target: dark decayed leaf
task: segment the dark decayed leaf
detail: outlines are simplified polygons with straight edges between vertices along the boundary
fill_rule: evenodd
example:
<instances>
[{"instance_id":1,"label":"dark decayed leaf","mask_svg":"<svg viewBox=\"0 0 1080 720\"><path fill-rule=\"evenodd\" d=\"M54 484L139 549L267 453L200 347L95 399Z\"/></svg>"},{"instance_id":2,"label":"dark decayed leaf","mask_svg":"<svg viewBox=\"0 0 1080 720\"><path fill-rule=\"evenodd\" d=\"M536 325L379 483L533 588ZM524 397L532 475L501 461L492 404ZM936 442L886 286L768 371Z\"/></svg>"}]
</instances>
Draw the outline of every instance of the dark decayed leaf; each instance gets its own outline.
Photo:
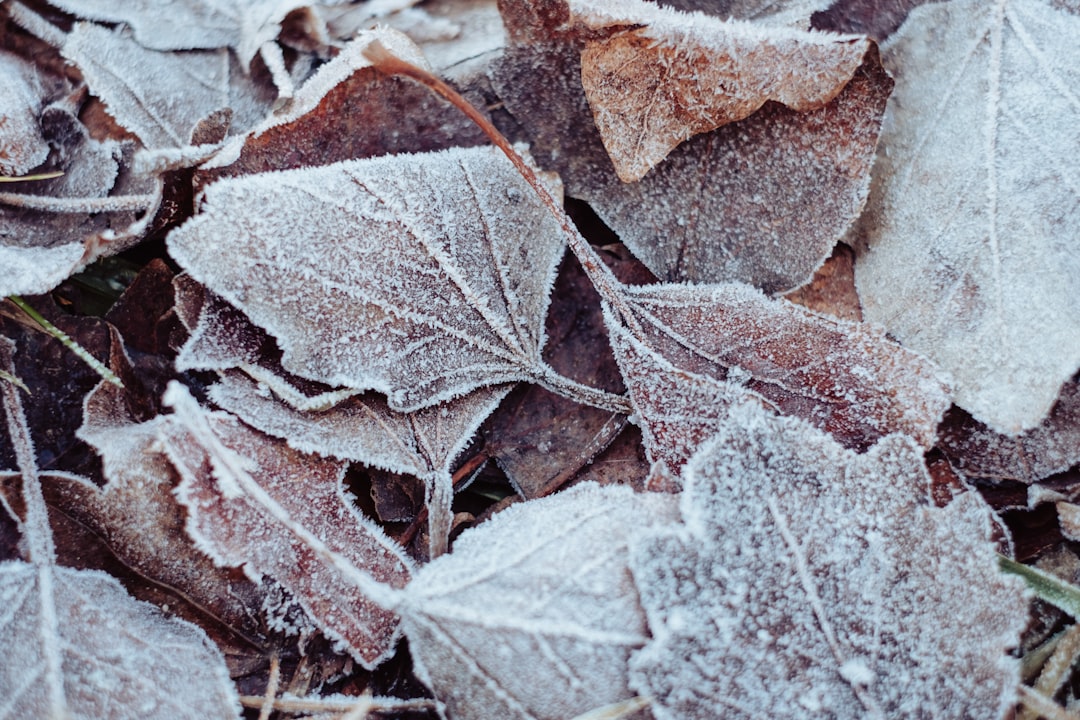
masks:
<instances>
[{"instance_id":1,"label":"dark decayed leaf","mask_svg":"<svg viewBox=\"0 0 1080 720\"><path fill-rule=\"evenodd\" d=\"M927 449L935 443L937 423L948 405L948 396L931 362L887 339L880 328L821 316L787 301L771 299L747 286L733 285L665 285L625 288L629 309L640 326L639 340L682 373L743 384L783 414L798 416L827 431L848 448L865 448L889 433L903 432ZM641 383L668 382L661 377L647 376L626 380L632 394L642 391ZM652 403L663 403L663 393L651 388ZM609 313L608 324L617 324L615 313Z\"/></svg>"},{"instance_id":2,"label":"dark decayed leaf","mask_svg":"<svg viewBox=\"0 0 1080 720\"><path fill-rule=\"evenodd\" d=\"M701 14L688 15L639 0L569 0L570 24L580 27L582 83L603 142L622 181L637 182L684 140L749 116L770 100L801 112L821 108L841 91L861 64L870 43L864 38L803 32L790 27L720 19Z\"/></svg>"},{"instance_id":3,"label":"dark decayed leaf","mask_svg":"<svg viewBox=\"0 0 1080 720\"><path fill-rule=\"evenodd\" d=\"M176 494L188 510L187 530L199 547L221 565L242 567L254 580L268 574L289 590L321 630L366 667L373 667L390 655L398 635L396 615L378 607L362 593L354 577L361 573L393 586L402 586L410 576L411 561L384 533L353 506L342 484L345 464L299 453L276 440L245 427L232 416L204 411L180 384L172 383L165 399L177 412L160 424L159 439L182 478Z\"/></svg>"},{"instance_id":4,"label":"dark decayed leaf","mask_svg":"<svg viewBox=\"0 0 1080 720\"><path fill-rule=\"evenodd\" d=\"M939 432L939 445L955 465L968 476L1005 480L1017 480L1030 484L1066 470L1080 462L1080 384L1073 380L1065 384L1055 405L1046 419L1039 425L1017 436L1004 435L996 432L957 407L947 412Z\"/></svg>"},{"instance_id":5,"label":"dark decayed leaf","mask_svg":"<svg viewBox=\"0 0 1080 720\"><path fill-rule=\"evenodd\" d=\"M1070 241L1080 229L1077 155L1060 150L1080 144L1080 104L1069 89L1080 83L1080 46L1070 40L1080 32L1080 17L1039 0L1006 0L994 3L971 1L920 5L882 50L897 81L861 238L855 275L866 318L884 325L901 343L930 357L952 376L958 405L998 432L1016 434L1038 425L1050 410L1062 386L1080 366L1080 258Z\"/></svg>"},{"instance_id":6,"label":"dark decayed leaf","mask_svg":"<svg viewBox=\"0 0 1080 720\"><path fill-rule=\"evenodd\" d=\"M274 336L283 350L282 366L292 374L338 387L385 392L393 410L411 411L457 397L479 387L523 380L561 387L571 384L542 362L543 324L554 271L564 249L561 229L507 159L491 147L351 161L325 167L222 180L208 187L202 213L168 236L169 251L194 276ZM221 263L219 237L231 237L231 262ZM247 212L253 205L265 210L257 214Z\"/></svg>"},{"instance_id":7,"label":"dark decayed leaf","mask_svg":"<svg viewBox=\"0 0 1080 720\"><path fill-rule=\"evenodd\" d=\"M791 289L807 281L861 211L869 186L869 174L890 83L873 51L837 97L820 109L802 113L771 103L749 117L683 143L638 183L624 184L618 179L604 150L581 85L578 42L551 36L509 46L493 73L493 86L532 140L532 152L541 166L559 171L569 195L586 200L630 248L660 279L702 281L739 280L773 292ZM503 8L513 38L519 7Z\"/></svg>"},{"instance_id":8,"label":"dark decayed leaf","mask_svg":"<svg viewBox=\"0 0 1080 720\"><path fill-rule=\"evenodd\" d=\"M865 34L879 41L883 41L895 32L902 24L910 11L929 0L836 0L827 9L814 15L812 19L814 28L835 32Z\"/></svg>"},{"instance_id":9,"label":"dark decayed leaf","mask_svg":"<svg viewBox=\"0 0 1080 720\"><path fill-rule=\"evenodd\" d=\"M562 720L633 695L625 683L628 654L648 640L642 612L625 562L629 538L671 521L675 500L662 494L637 495L628 488L584 484L550 497L513 506L459 536L453 552L421 568L406 588L398 608L419 675L446 705L449 716L479 720Z\"/></svg>"},{"instance_id":10,"label":"dark decayed leaf","mask_svg":"<svg viewBox=\"0 0 1080 720\"><path fill-rule=\"evenodd\" d=\"M15 385L0 383L7 433L17 455L25 510L21 525L28 561L9 560L0 564L0 642L7 652L0 666L0 693L4 700L4 716L15 718L109 717L123 720L141 718L216 718L239 717L239 703L221 654L200 628L162 614L155 607L132 599L116 579L104 573L58 567L30 434ZM0 336L0 368L11 373L14 344Z\"/></svg>"},{"instance_id":11,"label":"dark decayed leaf","mask_svg":"<svg viewBox=\"0 0 1080 720\"><path fill-rule=\"evenodd\" d=\"M990 510L975 493L967 492L943 509L931 506L921 449L902 435L885 438L864 455L857 455L799 419L772 416L751 404L732 411L733 420L686 465L681 507L685 528L656 530L648 540L632 543L631 564L655 639L632 657L632 688L653 698L653 711L659 720L719 718L924 718L1002 718L1015 702L1019 662L1007 656L1027 622L1027 600L1021 584L998 573Z\"/></svg>"}]
</instances>

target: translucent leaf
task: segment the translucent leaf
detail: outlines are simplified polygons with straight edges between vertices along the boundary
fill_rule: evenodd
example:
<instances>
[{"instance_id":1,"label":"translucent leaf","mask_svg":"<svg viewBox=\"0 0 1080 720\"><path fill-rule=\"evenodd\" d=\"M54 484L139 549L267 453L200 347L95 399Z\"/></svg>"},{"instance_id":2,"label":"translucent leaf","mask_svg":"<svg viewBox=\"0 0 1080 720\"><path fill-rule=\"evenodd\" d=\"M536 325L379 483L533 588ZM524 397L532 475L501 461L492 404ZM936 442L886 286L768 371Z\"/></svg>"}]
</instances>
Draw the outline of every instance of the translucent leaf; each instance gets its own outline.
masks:
<instances>
[{"instance_id":1,"label":"translucent leaf","mask_svg":"<svg viewBox=\"0 0 1080 720\"><path fill-rule=\"evenodd\" d=\"M48 155L49 149L38 123L38 116L42 103L40 89L34 85L34 68L20 58L7 52L0 52L0 176L24 175L44 161Z\"/></svg>"},{"instance_id":2,"label":"translucent leaf","mask_svg":"<svg viewBox=\"0 0 1080 720\"><path fill-rule=\"evenodd\" d=\"M820 108L837 95L861 64L869 45L867 39L802 32L782 25L766 26L734 20L720 20L701 14L688 15L637 0L570 0L570 20L591 32L581 51L581 80L598 128L621 181L638 181L684 140L749 116L770 99L800 112Z\"/></svg>"},{"instance_id":3,"label":"translucent leaf","mask_svg":"<svg viewBox=\"0 0 1080 720\"><path fill-rule=\"evenodd\" d=\"M145 146L153 148L182 147L192 144L192 135L199 123L216 111L228 110L240 124L259 119L269 111L269 105L258 103L253 93L238 94L233 88L235 71L226 50L214 50L173 53L148 50L131 39L122 30L111 30L89 23L77 23L69 34L62 50L65 58L79 67L92 93L100 97L119 124L139 137Z\"/></svg>"},{"instance_id":4,"label":"translucent leaf","mask_svg":"<svg viewBox=\"0 0 1080 720\"><path fill-rule=\"evenodd\" d=\"M366 667L373 667L389 655L397 639L397 616L375 605L359 588L354 577L361 573L393 586L401 586L409 579L411 562L383 532L354 507L343 486L344 464L300 453L239 423L231 416L203 411L180 385L173 383L165 398L178 412L163 423L158 436L183 479L176 493L189 512L187 530L199 547L220 565L241 566L255 580L265 574L274 578L294 595L320 629Z\"/></svg>"},{"instance_id":5,"label":"translucent leaf","mask_svg":"<svg viewBox=\"0 0 1080 720\"><path fill-rule=\"evenodd\" d=\"M566 385L542 360L543 326L554 271L563 251L563 236L556 222L500 151L485 147L426 154L374 158L322 167L223 180L208 187L202 213L168 236L169 252L194 276L276 337L283 352L282 364L290 373L334 386L385 392L394 410L411 411L456 397L479 387L523 380ZM223 235L232 238L231 262L221 263L219 240ZM247 212L255 204L264 212Z\"/></svg>"},{"instance_id":6,"label":"translucent leaf","mask_svg":"<svg viewBox=\"0 0 1080 720\"><path fill-rule=\"evenodd\" d=\"M687 140L640 181L626 185L617 178L605 151L582 88L578 45L559 36L509 46L493 72L493 84L509 110L529 134L537 162L560 173L571 196L586 200L637 256L661 279L701 282L743 281L774 293L804 284L860 214L869 186L869 172L891 82L872 51L837 97L820 109L802 113L771 102L746 119Z\"/></svg>"},{"instance_id":7,"label":"translucent leaf","mask_svg":"<svg viewBox=\"0 0 1080 720\"><path fill-rule=\"evenodd\" d=\"M400 612L418 674L444 703L450 716L482 720L541 719L560 720L634 696L625 683L628 654L648 640L643 617L626 565L627 542L632 535L669 521L674 510L671 496L634 494L627 488L583 484L557 495L512 506L459 537L451 553L421 568L407 588Z\"/></svg>"},{"instance_id":8,"label":"translucent leaf","mask_svg":"<svg viewBox=\"0 0 1080 720\"><path fill-rule=\"evenodd\" d=\"M836 718L1004 717L1015 701L1019 663L1007 655L1027 623L1027 599L1019 582L998 574L990 510L974 492L965 493L944 509L931 506L921 449L902 435L885 438L864 455L857 455L796 418L775 417L749 404L733 411L731 422L686 465L681 508L686 527L674 530L663 529L632 545L631 564L655 639L631 658L632 688L652 698L657 720L709 718L804 718L814 714Z\"/></svg>"},{"instance_id":9,"label":"translucent leaf","mask_svg":"<svg viewBox=\"0 0 1080 720\"><path fill-rule=\"evenodd\" d=\"M1080 180L1075 155L1060 150L1080 144L1080 104L1070 89L1080 83L1080 47L1070 39L1080 33L1080 18L1038 0L1009 0L992 4L972 0L919 6L886 47L888 66L898 80L877 166L856 269L859 292L867 319L882 323L900 342L931 357L953 376L957 404L998 432L1015 434L1036 426L1047 415L1063 383L1080 367L1080 260L1072 245L1080 226Z\"/></svg>"},{"instance_id":10,"label":"translucent leaf","mask_svg":"<svg viewBox=\"0 0 1080 720\"><path fill-rule=\"evenodd\" d=\"M640 341L679 371L743 384L783 414L798 416L829 432L847 447L865 448L883 436L896 432L906 433L927 449L935 443L937 423L948 405L948 396L931 363L886 338L882 331L872 326L825 317L783 300L771 300L748 286L732 285L665 285L626 288L630 308L640 325ZM648 389L655 403L662 403L664 395L654 383L669 381L647 375L627 380L633 396ZM688 403L694 413L696 401Z\"/></svg>"}]
</instances>

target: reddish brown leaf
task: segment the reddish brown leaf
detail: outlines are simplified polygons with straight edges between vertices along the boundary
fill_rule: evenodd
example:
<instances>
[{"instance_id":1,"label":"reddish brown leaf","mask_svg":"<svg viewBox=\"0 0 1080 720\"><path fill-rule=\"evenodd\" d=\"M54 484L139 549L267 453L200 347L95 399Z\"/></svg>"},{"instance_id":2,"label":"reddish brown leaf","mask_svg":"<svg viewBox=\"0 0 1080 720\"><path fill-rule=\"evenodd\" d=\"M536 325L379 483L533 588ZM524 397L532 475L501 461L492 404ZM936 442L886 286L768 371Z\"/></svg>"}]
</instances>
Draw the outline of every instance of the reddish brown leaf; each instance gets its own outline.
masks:
<instances>
[{"instance_id":1,"label":"reddish brown leaf","mask_svg":"<svg viewBox=\"0 0 1080 720\"><path fill-rule=\"evenodd\" d=\"M161 424L159 438L183 479L176 493L189 512L187 530L199 547L221 565L242 566L253 580L267 574L291 591L319 628L366 667L373 667L390 655L398 635L396 615L377 606L361 591L356 575L400 587L409 579L411 562L381 530L354 508L343 487L344 464L296 452L280 442L247 428L231 416L203 411L181 386L172 384L165 400L178 411Z\"/></svg>"}]
</instances>

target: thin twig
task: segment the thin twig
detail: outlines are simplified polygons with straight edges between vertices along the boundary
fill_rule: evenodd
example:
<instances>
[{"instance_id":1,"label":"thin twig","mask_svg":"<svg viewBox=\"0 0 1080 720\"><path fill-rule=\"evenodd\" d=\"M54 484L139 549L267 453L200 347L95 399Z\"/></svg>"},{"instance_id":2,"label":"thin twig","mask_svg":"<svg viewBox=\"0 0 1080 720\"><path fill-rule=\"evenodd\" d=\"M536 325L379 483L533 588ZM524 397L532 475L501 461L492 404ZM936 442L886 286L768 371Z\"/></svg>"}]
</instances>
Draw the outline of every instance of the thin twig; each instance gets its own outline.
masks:
<instances>
[{"instance_id":1,"label":"thin twig","mask_svg":"<svg viewBox=\"0 0 1080 720\"><path fill-rule=\"evenodd\" d=\"M275 650L270 659L269 675L263 703L260 709L258 720L269 720L270 716L274 709L274 703L278 694L281 674L280 660L278 652Z\"/></svg>"},{"instance_id":2,"label":"thin twig","mask_svg":"<svg viewBox=\"0 0 1080 720\"><path fill-rule=\"evenodd\" d=\"M109 196L98 198L78 198L45 196L5 192L0 192L0 204L27 209L38 210L63 214L90 214L121 211L144 212L153 207L158 199L156 195Z\"/></svg>"}]
</instances>

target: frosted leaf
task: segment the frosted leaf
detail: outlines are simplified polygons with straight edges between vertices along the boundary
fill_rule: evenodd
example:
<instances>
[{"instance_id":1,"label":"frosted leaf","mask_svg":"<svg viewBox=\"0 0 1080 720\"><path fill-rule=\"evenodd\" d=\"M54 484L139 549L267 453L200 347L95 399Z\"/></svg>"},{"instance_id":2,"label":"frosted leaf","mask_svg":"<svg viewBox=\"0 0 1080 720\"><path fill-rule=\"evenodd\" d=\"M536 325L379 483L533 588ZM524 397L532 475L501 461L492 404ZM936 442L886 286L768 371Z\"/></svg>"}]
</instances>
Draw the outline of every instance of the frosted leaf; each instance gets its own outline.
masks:
<instances>
[{"instance_id":1,"label":"frosted leaf","mask_svg":"<svg viewBox=\"0 0 1080 720\"><path fill-rule=\"evenodd\" d=\"M409 579L411 562L382 531L355 508L343 488L344 464L300 453L275 440L242 426L233 416L203 411L180 385L172 383L165 400L177 410L160 426L159 439L183 479L175 492L188 511L187 530L199 548L223 566L241 566L253 580L267 574L288 589L323 632L369 669L390 655L397 638L397 617L370 601L359 588L354 576L361 573L393 586L401 586Z\"/></svg>"},{"instance_id":2,"label":"frosted leaf","mask_svg":"<svg viewBox=\"0 0 1080 720\"><path fill-rule=\"evenodd\" d=\"M100 453L107 482L103 488L80 478L51 474L45 477L45 495L50 504L94 531L123 563L143 576L171 588L209 614L247 636L265 632L265 625L259 625L258 611L268 590L251 582L238 571L216 566L205 553L198 550L184 532L186 512L172 492L180 478L156 441L163 419L162 415L138 424L123 410L121 390L104 382L88 397L84 423L78 434Z\"/></svg>"},{"instance_id":3,"label":"frosted leaf","mask_svg":"<svg viewBox=\"0 0 1080 720\"><path fill-rule=\"evenodd\" d=\"M626 288L627 298L644 334L643 343L679 370L720 380L737 379L783 414L798 416L829 432L847 447L864 448L894 431L908 434L926 449L935 444L937 424L948 405L948 396L931 362L889 340L878 327L821 316L787 301L770 299L747 286L733 285L663 285Z\"/></svg>"},{"instance_id":4,"label":"frosted leaf","mask_svg":"<svg viewBox=\"0 0 1080 720\"><path fill-rule=\"evenodd\" d=\"M89 23L77 23L69 34L62 50L65 58L79 67L92 93L101 98L119 124L136 135L147 148L182 147L192 144L192 134L200 122L216 111L227 109L239 117L250 118L257 111L245 106L259 103L251 92L244 97L234 97L231 61L227 50L211 50L176 53L148 50L131 39L121 30L111 30ZM268 106L262 106L263 113L270 111Z\"/></svg>"},{"instance_id":5,"label":"frosted leaf","mask_svg":"<svg viewBox=\"0 0 1080 720\"><path fill-rule=\"evenodd\" d=\"M700 13L689 15L637 0L570 0L570 19L592 32L581 50L582 83L603 141L621 180L629 183L640 179L678 145L692 136L744 118L772 99L800 112L820 108L835 97L858 69L870 44L865 38L805 32L781 25L766 27L743 21L716 19Z\"/></svg>"},{"instance_id":6,"label":"frosted leaf","mask_svg":"<svg viewBox=\"0 0 1080 720\"><path fill-rule=\"evenodd\" d=\"M445 552L452 519L453 484L450 473L453 462L472 438L479 424L492 412L509 390L510 386L497 386L479 389L463 397L408 414L391 411L384 399L372 393L346 400L323 412L304 412L292 408L273 397L248 377L235 372L226 374L210 391L210 398L218 405L262 432L285 439L289 446L300 451L354 461L396 473L406 473L421 479L427 484L432 557Z\"/></svg>"},{"instance_id":7,"label":"frosted leaf","mask_svg":"<svg viewBox=\"0 0 1080 720\"><path fill-rule=\"evenodd\" d=\"M804 284L859 215L869 189L869 173L891 82L872 52L837 97L820 109L801 113L771 102L746 119L685 141L638 183L624 184L615 176L581 87L579 55L573 43L549 41L509 47L493 72L493 86L532 139L532 151L540 165L557 170L567 185L567 194L586 200L637 256L661 279L700 282L743 281L774 293Z\"/></svg>"},{"instance_id":8,"label":"frosted leaf","mask_svg":"<svg viewBox=\"0 0 1080 720\"><path fill-rule=\"evenodd\" d=\"M26 174L45 160L50 150L38 124L38 115L42 104L41 89L35 86L33 67L13 54L0 51L0 176L17 176Z\"/></svg>"},{"instance_id":9,"label":"frosted leaf","mask_svg":"<svg viewBox=\"0 0 1080 720\"><path fill-rule=\"evenodd\" d=\"M949 457L955 466L970 477L990 478L996 480L1017 480L1030 484L1066 470L1080 462L1080 384L1073 381L1066 383L1053 409L1040 425L1014 437L995 432L966 413L955 409L947 413L939 431L939 446Z\"/></svg>"},{"instance_id":10,"label":"frosted leaf","mask_svg":"<svg viewBox=\"0 0 1080 720\"><path fill-rule=\"evenodd\" d=\"M953 376L957 404L998 432L1016 434L1034 427L1047 415L1063 383L1080 367L1080 259L1072 245L1080 226L1080 176L1075 155L1060 150L1080 144L1080 108L1071 89L1080 84L1080 46L1071 41L1080 31L1080 18L1036 0L1003 0L992 3L972 1L926 4L914 10L884 51L897 81L882 142L855 273L866 318L881 323L904 344L929 356Z\"/></svg>"},{"instance_id":11,"label":"frosted leaf","mask_svg":"<svg viewBox=\"0 0 1080 720\"><path fill-rule=\"evenodd\" d=\"M231 48L237 52L246 68L261 45L276 38L280 30L280 24L291 11L312 4L301 0L190 0L180 3L169 3L165 12L159 0L130 0L122 4L101 0L48 0L51 4L82 19L127 24L132 28L136 40L145 47L155 50L181 50ZM324 0L324 4L334 4L345 0Z\"/></svg>"},{"instance_id":12,"label":"frosted leaf","mask_svg":"<svg viewBox=\"0 0 1080 720\"><path fill-rule=\"evenodd\" d=\"M608 313L608 324L612 347L624 377L648 459L653 465L653 483L678 483L677 479L683 466L704 442L714 436L725 421L733 404L763 399L739 384L680 370L636 339L620 324L612 319Z\"/></svg>"},{"instance_id":13,"label":"frosted leaf","mask_svg":"<svg viewBox=\"0 0 1080 720\"><path fill-rule=\"evenodd\" d=\"M11 560L0 564L0 645L6 650L5 662L0 663L0 695L4 700L2 716L14 718L110 717L115 719L239 717L240 705L222 656L201 629L180 620L165 617L154 607L131 598L116 580L102 573L58 567L32 439L16 386L2 382L0 392L4 424L19 469L23 511L19 528L22 533L24 554L31 562ZM0 370L12 374L14 343L0 335Z\"/></svg>"},{"instance_id":14,"label":"frosted leaf","mask_svg":"<svg viewBox=\"0 0 1080 720\"><path fill-rule=\"evenodd\" d=\"M74 717L87 718L114 718L118 720L240 718L240 705L222 655L199 627L161 614L155 607L130 597L117 580L101 572L11 561L0 564L0 643L5 649L5 661L0 664L0 694L4 699L3 717L16 718Z\"/></svg>"},{"instance_id":15,"label":"frosted leaf","mask_svg":"<svg viewBox=\"0 0 1080 720\"><path fill-rule=\"evenodd\" d=\"M811 15L828 7L832 0L663 0L659 5L687 12L700 11L722 19L730 19L764 21L774 25L788 25L802 29L809 28Z\"/></svg>"},{"instance_id":16,"label":"frosted leaf","mask_svg":"<svg viewBox=\"0 0 1080 720\"><path fill-rule=\"evenodd\" d=\"M642 646L648 637L644 619L626 564L627 542L633 535L669 521L674 513L673 498L663 495L636 495L627 488L584 484L552 496L511 506L458 538L451 553L421 568L406 588L400 612L418 675L447 706L448 716L482 720L564 720L597 707L633 697L626 683L626 663L631 651Z\"/></svg>"},{"instance_id":17,"label":"frosted leaf","mask_svg":"<svg viewBox=\"0 0 1080 720\"><path fill-rule=\"evenodd\" d=\"M902 435L888 437L860 456L798 419L773 416L750 404L733 410L733 420L686 465L681 508L686 527L656 531L646 540L632 541L631 565L655 638L631 659L631 687L652 699L657 720L712 718L923 718L1001 718L1014 705L1020 666L1006 654L1027 624L1027 603L1022 584L998 573L991 511L974 492L965 493L944 509L931 505L921 449Z\"/></svg>"},{"instance_id":18,"label":"frosted leaf","mask_svg":"<svg viewBox=\"0 0 1080 720\"><path fill-rule=\"evenodd\" d=\"M883 41L899 28L912 9L931 0L835 0L828 9L814 16L812 25L816 28L833 32L865 34L879 41Z\"/></svg>"},{"instance_id":19,"label":"frosted leaf","mask_svg":"<svg viewBox=\"0 0 1080 720\"><path fill-rule=\"evenodd\" d=\"M207 188L202 213L168 236L171 255L194 276L276 337L283 352L282 366L291 373L334 386L385 392L394 410L411 411L457 397L479 387L523 380L549 381L554 373L542 362L543 324L555 267L563 252L563 236L557 223L506 158L496 149L487 147L417 155L374 158L322 167L221 180ZM221 263L219 239L231 237L231 262ZM247 212L254 205L265 211L255 214Z\"/></svg>"}]
</instances>

